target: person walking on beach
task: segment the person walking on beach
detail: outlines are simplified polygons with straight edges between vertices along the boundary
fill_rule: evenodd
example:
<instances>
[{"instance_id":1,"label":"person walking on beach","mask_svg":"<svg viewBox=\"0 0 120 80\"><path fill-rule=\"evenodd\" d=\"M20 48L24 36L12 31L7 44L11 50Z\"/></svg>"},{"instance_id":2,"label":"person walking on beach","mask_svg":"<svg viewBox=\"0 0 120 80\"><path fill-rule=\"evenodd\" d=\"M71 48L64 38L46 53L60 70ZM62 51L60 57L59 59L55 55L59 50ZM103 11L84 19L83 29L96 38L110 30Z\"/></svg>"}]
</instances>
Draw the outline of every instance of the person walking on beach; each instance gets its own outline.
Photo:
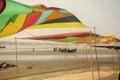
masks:
<instances>
[{"instance_id":1,"label":"person walking on beach","mask_svg":"<svg viewBox=\"0 0 120 80\"><path fill-rule=\"evenodd\" d=\"M34 47L33 49L33 53L35 51Z\"/></svg>"}]
</instances>

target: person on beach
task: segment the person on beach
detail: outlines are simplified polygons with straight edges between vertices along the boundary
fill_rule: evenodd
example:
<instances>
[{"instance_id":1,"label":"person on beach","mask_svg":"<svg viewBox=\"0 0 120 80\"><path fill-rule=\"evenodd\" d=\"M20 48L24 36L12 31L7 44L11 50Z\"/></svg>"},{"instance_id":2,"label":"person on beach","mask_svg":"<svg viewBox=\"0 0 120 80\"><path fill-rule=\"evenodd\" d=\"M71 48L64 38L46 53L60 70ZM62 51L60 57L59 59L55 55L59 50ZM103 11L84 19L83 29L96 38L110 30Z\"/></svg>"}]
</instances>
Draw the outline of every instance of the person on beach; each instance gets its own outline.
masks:
<instances>
[{"instance_id":1,"label":"person on beach","mask_svg":"<svg viewBox=\"0 0 120 80\"><path fill-rule=\"evenodd\" d=\"M33 53L35 51L34 47L33 49Z\"/></svg>"}]
</instances>

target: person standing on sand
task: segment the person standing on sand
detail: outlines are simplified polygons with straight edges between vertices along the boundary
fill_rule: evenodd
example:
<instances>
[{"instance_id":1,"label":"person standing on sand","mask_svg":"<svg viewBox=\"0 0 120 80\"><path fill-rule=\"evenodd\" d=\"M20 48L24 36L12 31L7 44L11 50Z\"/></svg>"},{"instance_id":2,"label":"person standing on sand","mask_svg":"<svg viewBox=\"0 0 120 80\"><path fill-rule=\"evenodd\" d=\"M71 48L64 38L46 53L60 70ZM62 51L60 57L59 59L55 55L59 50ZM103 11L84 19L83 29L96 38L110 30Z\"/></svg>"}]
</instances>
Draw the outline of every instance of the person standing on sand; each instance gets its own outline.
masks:
<instances>
[{"instance_id":1,"label":"person standing on sand","mask_svg":"<svg viewBox=\"0 0 120 80\"><path fill-rule=\"evenodd\" d=\"M35 51L34 47L33 49L33 53Z\"/></svg>"}]
</instances>

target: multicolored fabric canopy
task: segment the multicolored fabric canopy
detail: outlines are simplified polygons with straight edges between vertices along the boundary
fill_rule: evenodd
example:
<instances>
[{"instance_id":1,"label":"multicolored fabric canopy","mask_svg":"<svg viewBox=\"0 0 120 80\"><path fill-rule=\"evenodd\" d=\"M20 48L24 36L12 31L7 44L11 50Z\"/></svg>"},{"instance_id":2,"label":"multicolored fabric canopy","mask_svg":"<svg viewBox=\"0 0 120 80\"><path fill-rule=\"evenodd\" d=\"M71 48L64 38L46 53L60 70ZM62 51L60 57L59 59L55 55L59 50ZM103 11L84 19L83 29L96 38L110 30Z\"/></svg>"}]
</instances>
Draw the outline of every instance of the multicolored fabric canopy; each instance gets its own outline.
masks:
<instances>
[{"instance_id":1,"label":"multicolored fabric canopy","mask_svg":"<svg viewBox=\"0 0 120 80\"><path fill-rule=\"evenodd\" d=\"M120 39L118 39L114 37L110 39L103 43L108 44L120 42Z\"/></svg>"},{"instance_id":2,"label":"multicolored fabric canopy","mask_svg":"<svg viewBox=\"0 0 120 80\"><path fill-rule=\"evenodd\" d=\"M103 36L96 34L95 34L91 32L81 31L79 32L72 32L60 34L49 35L41 36L36 36L30 37L20 38L18 39L23 39L38 40L48 40L58 42L73 43L79 44L84 43L95 43L93 42L102 43L100 42L107 44L108 44L112 43L111 39L116 38L114 36L116 35L109 35Z\"/></svg>"},{"instance_id":3,"label":"multicolored fabric canopy","mask_svg":"<svg viewBox=\"0 0 120 80\"><path fill-rule=\"evenodd\" d=\"M92 42L93 39L94 41L94 36L97 38L102 37L100 35L89 32L84 31L80 31L78 32L72 32L60 34L49 35L41 36L28 37L22 38L20 39L25 39L38 40L48 40L58 42L72 43L79 43L77 42L82 43Z\"/></svg>"},{"instance_id":4,"label":"multicolored fabric canopy","mask_svg":"<svg viewBox=\"0 0 120 80\"><path fill-rule=\"evenodd\" d=\"M36 36L30 37L20 38L22 39L26 39L39 40L52 40L55 39L53 40L57 39L55 40L61 39L65 39L69 37L73 38L74 37L78 38L83 37L94 36L95 35L97 37L101 36L100 35L92 33L85 31L80 31L76 32L71 32L59 34L48 35L40 36Z\"/></svg>"},{"instance_id":5,"label":"multicolored fabric canopy","mask_svg":"<svg viewBox=\"0 0 120 80\"><path fill-rule=\"evenodd\" d=\"M86 27L78 18L71 13L67 11L64 9L53 7L47 7L43 5L39 5L31 6L26 5L10 0L0 0L0 20L1 18L0 25L0 38L3 37L11 35L21 31L25 29L29 29L42 28L72 28L79 27L77 28Z\"/></svg>"},{"instance_id":6,"label":"multicolored fabric canopy","mask_svg":"<svg viewBox=\"0 0 120 80\"><path fill-rule=\"evenodd\" d=\"M79 44L86 43L91 43L95 41L95 38L92 37L92 38L89 36L85 36L87 37L70 37L63 39L57 39L59 40L53 39L52 41L60 42L71 43ZM98 39L97 37L96 42Z\"/></svg>"}]
</instances>

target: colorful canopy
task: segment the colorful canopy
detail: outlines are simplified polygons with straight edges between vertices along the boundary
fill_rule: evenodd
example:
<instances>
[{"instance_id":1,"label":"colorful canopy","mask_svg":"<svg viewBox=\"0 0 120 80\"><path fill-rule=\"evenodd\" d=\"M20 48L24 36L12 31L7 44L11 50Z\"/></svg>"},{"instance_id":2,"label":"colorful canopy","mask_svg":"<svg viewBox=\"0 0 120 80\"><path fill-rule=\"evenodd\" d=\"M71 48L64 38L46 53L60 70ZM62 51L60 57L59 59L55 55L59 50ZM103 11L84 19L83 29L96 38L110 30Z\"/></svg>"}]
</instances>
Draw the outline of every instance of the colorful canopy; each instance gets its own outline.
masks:
<instances>
[{"instance_id":1,"label":"colorful canopy","mask_svg":"<svg viewBox=\"0 0 120 80\"><path fill-rule=\"evenodd\" d=\"M26 5L10 0L0 0L0 20L1 18L0 23L0 38L3 37L11 35L21 31L25 29L29 29L42 28L69 28L74 27L72 28L76 27L80 28L82 27L86 27L85 25L81 23L82 22L71 13L67 11L64 9L53 7L47 7L43 5L39 5L31 6Z\"/></svg>"},{"instance_id":2,"label":"colorful canopy","mask_svg":"<svg viewBox=\"0 0 120 80\"><path fill-rule=\"evenodd\" d=\"M100 35L92 33L85 31L79 31L77 32L71 32L59 34L48 35L42 36L38 36L28 37L20 38L22 39L26 39L39 40L51 40L55 39L53 40L57 39L55 40L61 39L65 39L69 37L73 38L74 37L78 38L76 37L80 38L81 37L87 37L91 35L92 36L96 35L94 36L99 37Z\"/></svg>"},{"instance_id":3,"label":"colorful canopy","mask_svg":"<svg viewBox=\"0 0 120 80\"><path fill-rule=\"evenodd\" d=\"M70 37L63 39L57 39L59 40L53 39L52 41L60 42L71 43L81 44L84 43L91 43L95 41L95 38L93 36L92 38L89 36L85 36L87 37ZM99 38L97 36L96 42Z\"/></svg>"},{"instance_id":4,"label":"colorful canopy","mask_svg":"<svg viewBox=\"0 0 120 80\"><path fill-rule=\"evenodd\" d=\"M96 36L96 41L97 39L97 38L102 37L100 35L85 31L81 31L77 32L72 32L60 34L49 35L41 36L28 37L22 38L20 39L25 39L38 40L47 40L59 42L72 43L83 43L92 42L94 40L94 36Z\"/></svg>"},{"instance_id":5,"label":"colorful canopy","mask_svg":"<svg viewBox=\"0 0 120 80\"><path fill-rule=\"evenodd\" d=\"M94 43L96 41L98 43L102 42L103 43L109 44L113 42L111 41L112 42L108 41L114 38L116 39L114 36L116 35L112 35L102 36L97 34L91 33L93 32L80 31L78 32L72 32L60 34L48 35L43 36L39 36L27 37L21 38L19 39L24 39L39 40L47 40L59 42L72 43L80 44L83 43Z\"/></svg>"},{"instance_id":6,"label":"colorful canopy","mask_svg":"<svg viewBox=\"0 0 120 80\"><path fill-rule=\"evenodd\" d=\"M113 43L120 42L120 39L118 39L114 37L115 38L112 38L108 40L105 42L103 43L108 44Z\"/></svg>"}]
</instances>

